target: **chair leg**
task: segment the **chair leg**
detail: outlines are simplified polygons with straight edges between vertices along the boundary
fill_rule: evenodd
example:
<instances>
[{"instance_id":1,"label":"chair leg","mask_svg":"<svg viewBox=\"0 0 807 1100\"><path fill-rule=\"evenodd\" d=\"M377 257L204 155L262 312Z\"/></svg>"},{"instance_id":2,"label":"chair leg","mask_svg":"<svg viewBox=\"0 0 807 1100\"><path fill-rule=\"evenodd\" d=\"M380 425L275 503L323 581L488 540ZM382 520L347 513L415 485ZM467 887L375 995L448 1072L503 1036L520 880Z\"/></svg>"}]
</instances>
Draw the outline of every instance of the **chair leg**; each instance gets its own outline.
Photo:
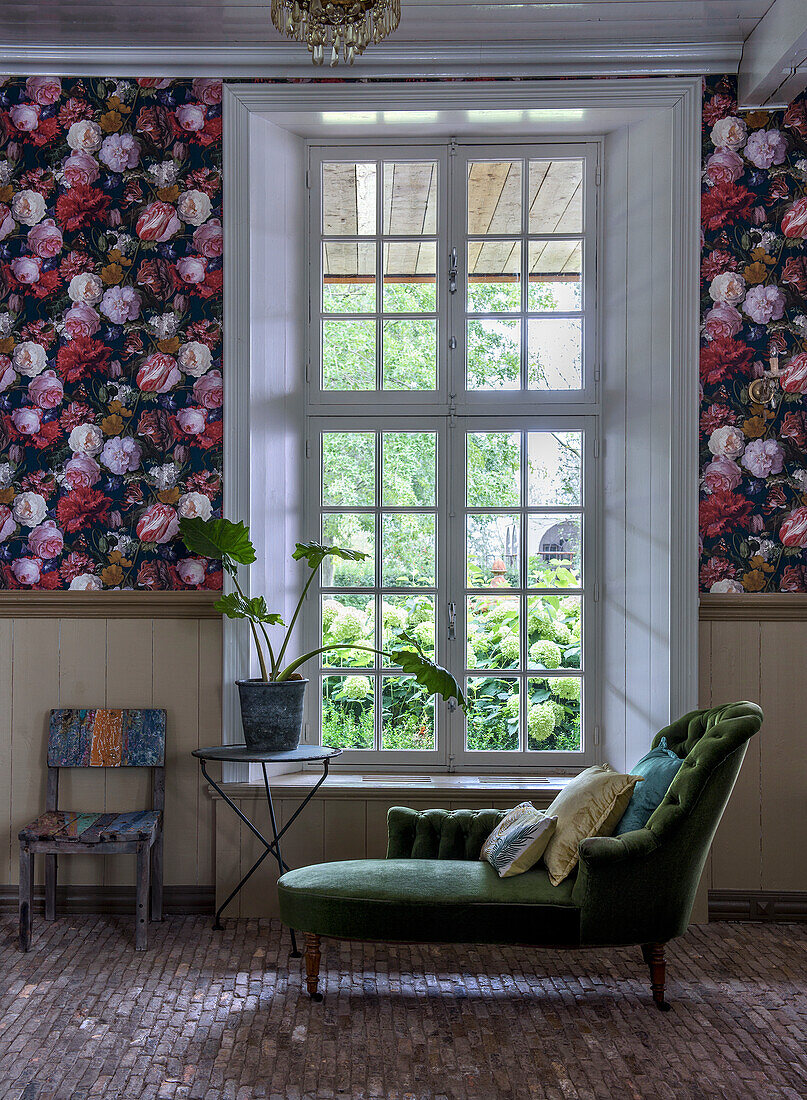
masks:
<instances>
[{"instance_id":1,"label":"chair leg","mask_svg":"<svg viewBox=\"0 0 807 1100\"><path fill-rule=\"evenodd\" d=\"M318 990L318 983L321 957L319 936L311 933L305 933L305 961L307 990L312 1000L319 1002L323 999Z\"/></svg>"},{"instance_id":2,"label":"chair leg","mask_svg":"<svg viewBox=\"0 0 807 1100\"><path fill-rule=\"evenodd\" d=\"M651 987L654 1002L661 1011L668 1011L670 1006L665 999L666 973L665 950L665 944L654 943L642 945L643 956L650 969Z\"/></svg>"},{"instance_id":3,"label":"chair leg","mask_svg":"<svg viewBox=\"0 0 807 1100\"><path fill-rule=\"evenodd\" d=\"M19 942L21 950L26 952L30 949L32 932L33 876L34 856L32 851L26 846L20 846L19 905Z\"/></svg>"},{"instance_id":4,"label":"chair leg","mask_svg":"<svg viewBox=\"0 0 807 1100\"><path fill-rule=\"evenodd\" d=\"M54 921L56 917L56 899L58 858L56 854L45 854L45 919L49 921Z\"/></svg>"},{"instance_id":5,"label":"chair leg","mask_svg":"<svg viewBox=\"0 0 807 1100\"><path fill-rule=\"evenodd\" d=\"M136 899L136 925L135 946L137 950L145 950L148 946L148 932L150 872L150 849L148 843L142 842L137 845L137 876Z\"/></svg>"},{"instance_id":6,"label":"chair leg","mask_svg":"<svg viewBox=\"0 0 807 1100\"><path fill-rule=\"evenodd\" d=\"M158 922L163 921L163 835L161 831L151 849L151 920Z\"/></svg>"}]
</instances>

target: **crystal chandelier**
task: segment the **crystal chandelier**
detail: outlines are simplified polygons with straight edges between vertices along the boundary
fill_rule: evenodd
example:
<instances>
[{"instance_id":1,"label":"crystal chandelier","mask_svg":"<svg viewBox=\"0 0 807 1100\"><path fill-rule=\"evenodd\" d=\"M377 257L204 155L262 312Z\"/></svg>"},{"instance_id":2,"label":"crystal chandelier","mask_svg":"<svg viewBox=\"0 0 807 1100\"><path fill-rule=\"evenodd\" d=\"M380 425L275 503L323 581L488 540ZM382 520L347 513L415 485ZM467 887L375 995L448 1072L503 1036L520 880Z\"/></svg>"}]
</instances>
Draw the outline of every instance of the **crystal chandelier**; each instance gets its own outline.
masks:
<instances>
[{"instance_id":1,"label":"crystal chandelier","mask_svg":"<svg viewBox=\"0 0 807 1100\"><path fill-rule=\"evenodd\" d=\"M400 0L271 0L271 20L278 31L307 45L315 65L323 64L326 51L330 50L330 65L338 65L341 55L348 64L353 64L355 55L362 53L368 44L380 42L398 27L400 20Z\"/></svg>"}]
</instances>

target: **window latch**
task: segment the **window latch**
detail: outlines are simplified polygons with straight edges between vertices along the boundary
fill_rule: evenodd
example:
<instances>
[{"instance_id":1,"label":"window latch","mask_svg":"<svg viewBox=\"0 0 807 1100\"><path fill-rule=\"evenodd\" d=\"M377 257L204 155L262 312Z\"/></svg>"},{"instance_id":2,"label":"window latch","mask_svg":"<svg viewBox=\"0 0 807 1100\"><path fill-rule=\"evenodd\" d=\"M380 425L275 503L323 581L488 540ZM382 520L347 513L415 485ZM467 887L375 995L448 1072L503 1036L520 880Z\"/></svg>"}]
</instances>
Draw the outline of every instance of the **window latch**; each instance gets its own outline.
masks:
<instances>
[{"instance_id":1,"label":"window latch","mask_svg":"<svg viewBox=\"0 0 807 1100\"><path fill-rule=\"evenodd\" d=\"M448 618L448 640L451 641L455 640L456 636L456 606L454 602L449 602L447 606Z\"/></svg>"},{"instance_id":2,"label":"window latch","mask_svg":"<svg viewBox=\"0 0 807 1100\"><path fill-rule=\"evenodd\" d=\"M448 288L450 294L455 294L457 290L458 257L456 248L452 248L449 257Z\"/></svg>"}]
</instances>

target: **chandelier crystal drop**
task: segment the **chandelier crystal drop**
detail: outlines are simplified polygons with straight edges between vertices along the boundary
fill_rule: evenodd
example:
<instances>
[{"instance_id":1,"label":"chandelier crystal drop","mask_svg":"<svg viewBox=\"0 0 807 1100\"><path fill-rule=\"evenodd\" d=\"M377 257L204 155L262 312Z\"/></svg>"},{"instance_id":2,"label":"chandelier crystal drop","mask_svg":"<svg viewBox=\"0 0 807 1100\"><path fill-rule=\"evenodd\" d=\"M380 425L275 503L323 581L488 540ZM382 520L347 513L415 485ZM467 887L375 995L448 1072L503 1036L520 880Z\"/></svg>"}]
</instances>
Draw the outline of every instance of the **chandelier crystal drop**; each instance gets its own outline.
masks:
<instances>
[{"instance_id":1,"label":"chandelier crystal drop","mask_svg":"<svg viewBox=\"0 0 807 1100\"><path fill-rule=\"evenodd\" d=\"M271 0L271 18L274 26L281 33L307 45L315 65L323 64L326 54L330 54L330 66L336 66L342 57L346 63L352 64L356 55L362 54L367 45L379 43L398 27L400 20L400 0Z\"/></svg>"}]
</instances>

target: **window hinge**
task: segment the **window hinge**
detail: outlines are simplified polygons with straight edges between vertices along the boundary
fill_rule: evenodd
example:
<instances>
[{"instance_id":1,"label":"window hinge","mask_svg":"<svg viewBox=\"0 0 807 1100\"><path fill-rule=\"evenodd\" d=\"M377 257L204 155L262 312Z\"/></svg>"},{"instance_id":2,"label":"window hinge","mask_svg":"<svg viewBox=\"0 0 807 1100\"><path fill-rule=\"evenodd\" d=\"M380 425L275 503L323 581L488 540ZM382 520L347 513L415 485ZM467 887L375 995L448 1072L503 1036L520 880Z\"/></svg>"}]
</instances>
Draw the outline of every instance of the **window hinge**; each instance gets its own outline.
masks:
<instances>
[{"instance_id":1,"label":"window hinge","mask_svg":"<svg viewBox=\"0 0 807 1100\"><path fill-rule=\"evenodd\" d=\"M306 440L305 445L305 455L306 459L310 459L311 455L310 441Z\"/></svg>"},{"instance_id":2,"label":"window hinge","mask_svg":"<svg viewBox=\"0 0 807 1100\"><path fill-rule=\"evenodd\" d=\"M595 438L593 445L593 454L595 459L600 458L600 440Z\"/></svg>"},{"instance_id":3,"label":"window hinge","mask_svg":"<svg viewBox=\"0 0 807 1100\"><path fill-rule=\"evenodd\" d=\"M598 163L595 170L595 186L600 187L602 180L602 172L601 167Z\"/></svg>"},{"instance_id":4,"label":"window hinge","mask_svg":"<svg viewBox=\"0 0 807 1100\"><path fill-rule=\"evenodd\" d=\"M457 340L456 336L450 336L448 343L449 349L453 351L457 348Z\"/></svg>"},{"instance_id":5,"label":"window hinge","mask_svg":"<svg viewBox=\"0 0 807 1100\"><path fill-rule=\"evenodd\" d=\"M307 384L310 379L310 359L307 359L305 367L305 380Z\"/></svg>"},{"instance_id":6,"label":"window hinge","mask_svg":"<svg viewBox=\"0 0 807 1100\"><path fill-rule=\"evenodd\" d=\"M310 190L311 185L310 180L310 171L306 169L305 176L305 185L306 189Z\"/></svg>"},{"instance_id":7,"label":"window hinge","mask_svg":"<svg viewBox=\"0 0 807 1100\"><path fill-rule=\"evenodd\" d=\"M593 738L595 747L600 745L600 726L595 726L593 732Z\"/></svg>"},{"instance_id":8,"label":"window hinge","mask_svg":"<svg viewBox=\"0 0 807 1100\"><path fill-rule=\"evenodd\" d=\"M456 397L456 393L449 393L449 406L448 410L449 428L452 429L456 427L456 405L455 401Z\"/></svg>"},{"instance_id":9,"label":"window hinge","mask_svg":"<svg viewBox=\"0 0 807 1100\"><path fill-rule=\"evenodd\" d=\"M455 137L451 137L449 141L449 156L456 156L458 147L457 145L457 141Z\"/></svg>"},{"instance_id":10,"label":"window hinge","mask_svg":"<svg viewBox=\"0 0 807 1100\"><path fill-rule=\"evenodd\" d=\"M600 589L599 582L595 581L593 587L593 600L596 604L600 599Z\"/></svg>"}]
</instances>

